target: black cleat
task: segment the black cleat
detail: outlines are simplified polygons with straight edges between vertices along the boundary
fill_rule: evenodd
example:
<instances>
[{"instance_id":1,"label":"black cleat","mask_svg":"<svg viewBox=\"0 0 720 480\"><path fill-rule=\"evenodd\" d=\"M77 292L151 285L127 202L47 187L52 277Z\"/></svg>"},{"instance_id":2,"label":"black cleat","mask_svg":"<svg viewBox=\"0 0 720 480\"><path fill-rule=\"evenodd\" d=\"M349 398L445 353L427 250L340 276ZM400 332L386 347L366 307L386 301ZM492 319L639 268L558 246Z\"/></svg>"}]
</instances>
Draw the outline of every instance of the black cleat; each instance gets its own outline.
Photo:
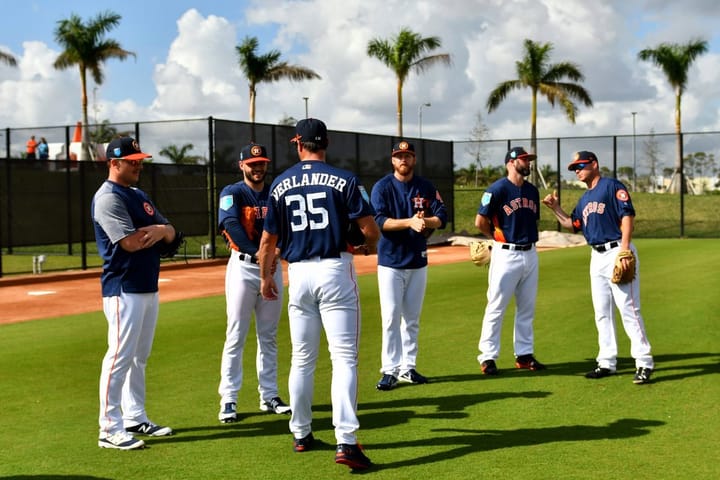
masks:
<instances>
[{"instance_id":1,"label":"black cleat","mask_svg":"<svg viewBox=\"0 0 720 480\"><path fill-rule=\"evenodd\" d=\"M398 379L401 382L415 384L423 384L428 383L428 379L424 376L420 374L414 369L411 369L406 372L400 375Z\"/></svg>"},{"instance_id":2,"label":"black cleat","mask_svg":"<svg viewBox=\"0 0 720 480\"><path fill-rule=\"evenodd\" d=\"M653 372L653 369L645 367L638 367L633 379L633 383L638 384L645 384L650 382L650 378Z\"/></svg>"},{"instance_id":3,"label":"black cleat","mask_svg":"<svg viewBox=\"0 0 720 480\"><path fill-rule=\"evenodd\" d=\"M600 367L598 366L593 370L585 374L585 377L589 379L598 379L613 375L615 371L605 368Z\"/></svg>"},{"instance_id":4,"label":"black cleat","mask_svg":"<svg viewBox=\"0 0 720 480\"><path fill-rule=\"evenodd\" d=\"M360 445L354 444L339 444L336 450L335 463L347 465L349 467L354 470L363 470L369 468L372 464L371 460L365 455Z\"/></svg>"},{"instance_id":5,"label":"black cleat","mask_svg":"<svg viewBox=\"0 0 720 480\"><path fill-rule=\"evenodd\" d=\"M304 437L299 439L295 438L293 440L293 448L295 452L304 452L312 449L314 442L314 438L312 432Z\"/></svg>"},{"instance_id":6,"label":"black cleat","mask_svg":"<svg viewBox=\"0 0 720 480\"><path fill-rule=\"evenodd\" d=\"M126 431L132 434L133 433L142 435L153 436L155 437L172 435L173 431L170 427L157 425L149 421L147 422L141 423L130 427L126 427Z\"/></svg>"},{"instance_id":7,"label":"black cleat","mask_svg":"<svg viewBox=\"0 0 720 480\"><path fill-rule=\"evenodd\" d=\"M277 414L290 414L291 410L290 406L285 403L280 397L275 397L268 401L260 401L260 410L265 412L269 412Z\"/></svg>"},{"instance_id":8,"label":"black cleat","mask_svg":"<svg viewBox=\"0 0 720 480\"><path fill-rule=\"evenodd\" d=\"M379 390L390 390L395 387L398 382L398 378L393 375L389 374L384 374L380 381L377 383L376 388Z\"/></svg>"},{"instance_id":9,"label":"black cleat","mask_svg":"<svg viewBox=\"0 0 720 480\"><path fill-rule=\"evenodd\" d=\"M494 360L490 359L482 362L481 365L481 370L484 375L498 375L499 371Z\"/></svg>"},{"instance_id":10,"label":"black cleat","mask_svg":"<svg viewBox=\"0 0 720 480\"><path fill-rule=\"evenodd\" d=\"M528 369L532 371L544 370L546 367L545 365L536 360L532 354L528 354L526 355L522 355L517 357L515 363L516 368L521 369Z\"/></svg>"}]
</instances>

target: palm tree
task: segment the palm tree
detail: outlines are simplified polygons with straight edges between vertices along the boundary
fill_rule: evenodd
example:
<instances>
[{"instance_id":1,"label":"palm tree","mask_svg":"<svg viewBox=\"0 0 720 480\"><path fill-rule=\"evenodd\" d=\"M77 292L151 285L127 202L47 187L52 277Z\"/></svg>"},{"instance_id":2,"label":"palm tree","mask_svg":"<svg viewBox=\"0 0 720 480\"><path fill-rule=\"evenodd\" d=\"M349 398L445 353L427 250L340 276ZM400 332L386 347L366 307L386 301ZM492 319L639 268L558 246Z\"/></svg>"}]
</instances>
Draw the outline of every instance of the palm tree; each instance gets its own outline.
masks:
<instances>
[{"instance_id":1,"label":"palm tree","mask_svg":"<svg viewBox=\"0 0 720 480\"><path fill-rule=\"evenodd\" d=\"M292 81L298 81L322 78L316 72L309 68L298 65L293 65L280 60L281 52L277 50L273 50L258 56L256 52L259 45L257 37L245 37L242 43L235 48L239 57L240 67L248 80L249 92L249 118L252 125L252 135L254 140L255 106L257 84L264 82L270 83L284 79L288 79Z\"/></svg>"},{"instance_id":2,"label":"palm tree","mask_svg":"<svg viewBox=\"0 0 720 480\"><path fill-rule=\"evenodd\" d=\"M545 96L552 107L558 102L563 108L570 122L574 124L578 109L573 100L579 100L589 107L593 105L590 95L580 84L571 82L580 82L585 78L576 64L568 62L549 64L549 57L553 47L552 43L537 43L525 38L524 43L525 54L522 60L516 62L517 79L503 82L497 85L488 98L486 105L489 114L495 110L512 90L527 88L531 89L531 153L537 153L537 133L536 129L537 115L537 100L538 94ZM538 171L537 162L533 162L530 181L537 184ZM562 81L567 78L570 82Z\"/></svg>"},{"instance_id":3,"label":"palm tree","mask_svg":"<svg viewBox=\"0 0 720 480\"><path fill-rule=\"evenodd\" d=\"M283 117L278 121L278 125L288 126L292 126L293 127L297 124L298 120L292 116L291 115L283 114Z\"/></svg>"},{"instance_id":4,"label":"palm tree","mask_svg":"<svg viewBox=\"0 0 720 480\"><path fill-rule=\"evenodd\" d=\"M165 156L170 159L173 164L189 164L193 165L198 164L202 157L188 154L194 147L194 146L191 142L180 147L173 145L169 145L163 148L159 151L159 155Z\"/></svg>"},{"instance_id":5,"label":"palm tree","mask_svg":"<svg viewBox=\"0 0 720 480\"><path fill-rule=\"evenodd\" d=\"M367 55L378 59L395 73L397 80L397 131L399 137L403 137L403 103L402 90L409 73L413 70L420 74L430 67L438 63L448 65L452 63L450 54L442 53L443 54L424 55L442 46L439 37L435 36L422 38L420 34L413 32L404 26L397 36L389 40L378 38L372 39L367 45Z\"/></svg>"},{"instance_id":6,"label":"palm tree","mask_svg":"<svg viewBox=\"0 0 720 480\"><path fill-rule=\"evenodd\" d=\"M119 131L108 119L104 119L100 124L95 124L93 129L88 132L89 142L96 144L108 143L113 139L117 137L128 136L134 136L135 134L134 130Z\"/></svg>"},{"instance_id":7,"label":"palm tree","mask_svg":"<svg viewBox=\"0 0 720 480\"><path fill-rule=\"evenodd\" d=\"M695 58L708 51L708 42L702 39L694 39L685 44L662 43L653 49L648 48L641 50L638 54L639 60L650 61L662 69L675 92L676 164L668 190L674 193L680 191L679 180L682 162L681 115L681 97L687 86L688 78L688 71Z\"/></svg>"},{"instance_id":8,"label":"palm tree","mask_svg":"<svg viewBox=\"0 0 720 480\"><path fill-rule=\"evenodd\" d=\"M0 51L0 63L4 63L10 66L16 66L17 62L15 58L11 54Z\"/></svg>"},{"instance_id":9,"label":"palm tree","mask_svg":"<svg viewBox=\"0 0 720 480\"><path fill-rule=\"evenodd\" d=\"M61 71L77 64L80 73L81 91L81 100L83 121L82 136L82 151L86 158L89 154L88 141L88 124L87 71L89 70L96 84L101 85L104 79L102 68L103 62L111 58L123 60L134 53L123 49L117 41L104 38L104 34L119 24L121 16L109 11L99 14L85 24L78 15L72 14L69 19L60 20L54 33L56 41L64 49L54 62L54 67Z\"/></svg>"}]
</instances>

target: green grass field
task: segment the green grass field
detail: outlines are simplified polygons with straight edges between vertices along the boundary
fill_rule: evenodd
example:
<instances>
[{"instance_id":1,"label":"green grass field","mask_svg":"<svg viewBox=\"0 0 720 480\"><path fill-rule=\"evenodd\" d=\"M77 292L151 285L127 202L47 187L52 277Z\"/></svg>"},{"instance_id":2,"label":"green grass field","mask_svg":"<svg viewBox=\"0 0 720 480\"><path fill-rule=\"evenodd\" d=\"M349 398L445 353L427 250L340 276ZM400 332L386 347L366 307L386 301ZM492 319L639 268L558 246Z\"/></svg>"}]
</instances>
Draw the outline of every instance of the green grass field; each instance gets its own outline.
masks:
<instances>
[{"instance_id":1,"label":"green grass field","mask_svg":"<svg viewBox=\"0 0 720 480\"><path fill-rule=\"evenodd\" d=\"M430 384L379 392L373 387L379 378L380 336L377 284L374 274L360 277L364 321L361 346L359 411L361 426L359 437L376 466L365 474L374 479L406 479L714 479L720 477L716 446L720 444L720 416L716 413L720 389L719 274L720 240L637 240L640 253L643 311L657 366L652 384L639 386L632 384L633 365L627 339L619 326L619 374L596 382L582 377L594 364L596 337L589 291L587 247L542 252L536 320L536 356L550 368L540 373L512 369L512 308L506 317L498 377L481 377L476 358L488 271L469 262L431 267L422 321L418 370L432 379ZM325 445L304 454L293 453L286 417L259 412L254 367L255 341L249 339L245 354L245 382L238 405L242 421L224 426L217 421L218 399L216 392L225 325L223 296L162 304L153 354L148 367L148 411L154 421L171 425L177 433L172 437L147 440L147 450L126 452L97 448L97 386L101 358L104 352L106 323L101 312L0 326L0 477L32 478L169 479L322 479L350 475L348 468L333 464L334 437L331 423L328 355L324 346L316 375L314 434ZM284 316L280 336L280 387L286 400L289 357L287 322Z\"/></svg>"}]
</instances>

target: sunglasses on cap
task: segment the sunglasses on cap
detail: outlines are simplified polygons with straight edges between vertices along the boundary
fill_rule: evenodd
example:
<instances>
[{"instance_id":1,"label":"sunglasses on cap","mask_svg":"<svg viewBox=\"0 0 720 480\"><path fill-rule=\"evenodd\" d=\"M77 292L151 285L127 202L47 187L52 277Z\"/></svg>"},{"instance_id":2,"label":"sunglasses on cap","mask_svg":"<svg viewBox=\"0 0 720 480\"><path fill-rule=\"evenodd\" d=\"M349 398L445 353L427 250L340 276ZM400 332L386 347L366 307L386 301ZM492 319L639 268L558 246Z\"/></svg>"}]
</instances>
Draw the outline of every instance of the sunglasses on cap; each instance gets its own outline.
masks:
<instances>
[{"instance_id":1,"label":"sunglasses on cap","mask_svg":"<svg viewBox=\"0 0 720 480\"><path fill-rule=\"evenodd\" d=\"M586 162L584 163L578 163L574 165L573 166L573 171L577 172L578 171L583 169L591 162Z\"/></svg>"}]
</instances>

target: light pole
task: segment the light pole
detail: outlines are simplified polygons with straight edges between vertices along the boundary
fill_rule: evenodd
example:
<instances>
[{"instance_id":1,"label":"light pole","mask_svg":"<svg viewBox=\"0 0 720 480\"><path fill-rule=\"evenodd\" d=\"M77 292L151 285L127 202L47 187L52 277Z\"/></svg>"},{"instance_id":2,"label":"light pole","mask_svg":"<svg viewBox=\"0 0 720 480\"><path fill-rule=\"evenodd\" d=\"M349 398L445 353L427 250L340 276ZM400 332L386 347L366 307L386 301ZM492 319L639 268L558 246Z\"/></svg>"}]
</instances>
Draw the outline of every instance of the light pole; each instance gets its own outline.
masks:
<instances>
[{"instance_id":1,"label":"light pole","mask_svg":"<svg viewBox=\"0 0 720 480\"><path fill-rule=\"evenodd\" d=\"M305 96L306 97L303 97L305 104L305 117L306 119L309 118L308 113L308 103L309 97Z\"/></svg>"},{"instance_id":2,"label":"light pole","mask_svg":"<svg viewBox=\"0 0 720 480\"><path fill-rule=\"evenodd\" d=\"M418 108L418 118L419 134L419 138L422 138L422 110L423 106L431 107L431 103L427 102L427 103L420 104Z\"/></svg>"},{"instance_id":3,"label":"light pole","mask_svg":"<svg viewBox=\"0 0 720 480\"><path fill-rule=\"evenodd\" d=\"M637 112L631 112L632 116L633 133L632 144L633 173L633 192L637 192L636 185L637 176L636 171L636 123L635 121Z\"/></svg>"}]
</instances>

